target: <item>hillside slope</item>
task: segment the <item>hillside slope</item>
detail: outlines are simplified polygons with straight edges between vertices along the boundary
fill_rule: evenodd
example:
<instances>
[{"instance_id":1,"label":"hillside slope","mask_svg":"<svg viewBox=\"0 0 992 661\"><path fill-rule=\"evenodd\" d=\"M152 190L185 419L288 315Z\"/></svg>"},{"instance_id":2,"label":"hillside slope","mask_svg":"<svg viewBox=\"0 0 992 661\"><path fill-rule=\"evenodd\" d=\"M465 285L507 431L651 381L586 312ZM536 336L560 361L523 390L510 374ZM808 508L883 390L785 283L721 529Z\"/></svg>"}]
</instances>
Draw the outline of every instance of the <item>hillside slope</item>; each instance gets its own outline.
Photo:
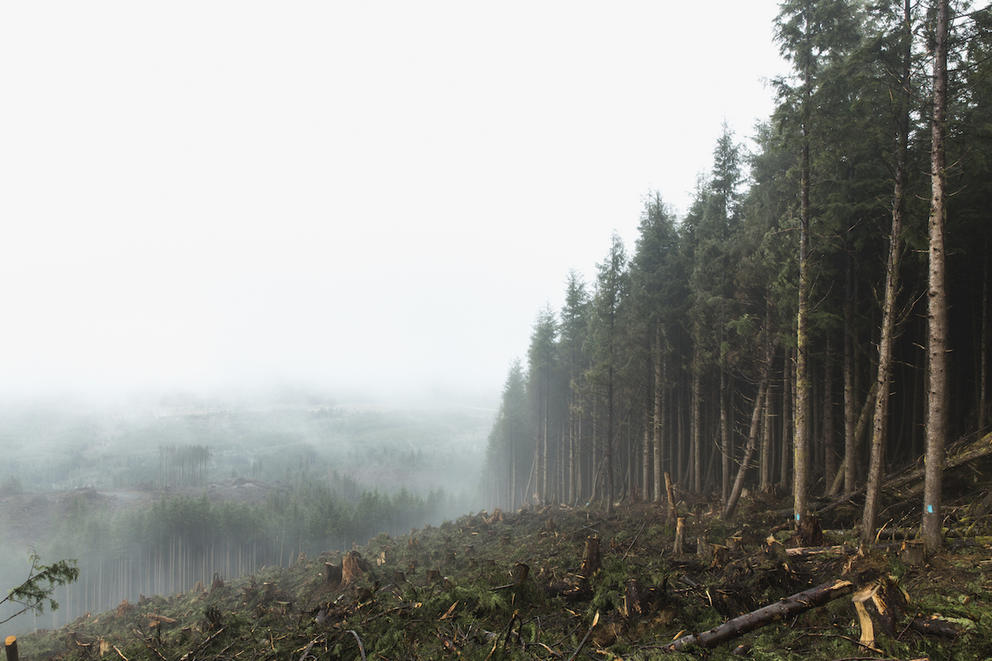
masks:
<instances>
[{"instance_id":1,"label":"hillside slope","mask_svg":"<svg viewBox=\"0 0 992 661\"><path fill-rule=\"evenodd\" d=\"M856 613L849 596L737 638L706 653L718 659L736 652L755 659L911 658L982 658L992 655L992 548L989 537L952 538L949 552L924 564L892 544L864 557L848 546L801 558L768 541L769 523L758 523L767 503L752 503L751 526L731 527L698 508L686 518L686 553L673 554L674 529L662 509L647 505L626 506L608 518L598 512L575 509L523 510L514 514L475 515L394 538L383 535L344 557L337 553L299 559L290 569L262 571L244 580L223 581L169 598L147 598L106 613L84 616L62 630L37 632L20 640L22 658L163 660L280 659L493 659L570 658L623 659L679 658L661 650L679 633L696 632L828 580L846 578L861 587L881 577L894 594L909 594L909 604L896 604L892 633L880 631L873 650L860 646ZM915 616L941 615L942 636L924 632ZM598 540L602 562L582 558L590 539ZM827 531L825 544L841 545L847 540ZM775 534L789 546L788 531Z\"/></svg>"}]
</instances>

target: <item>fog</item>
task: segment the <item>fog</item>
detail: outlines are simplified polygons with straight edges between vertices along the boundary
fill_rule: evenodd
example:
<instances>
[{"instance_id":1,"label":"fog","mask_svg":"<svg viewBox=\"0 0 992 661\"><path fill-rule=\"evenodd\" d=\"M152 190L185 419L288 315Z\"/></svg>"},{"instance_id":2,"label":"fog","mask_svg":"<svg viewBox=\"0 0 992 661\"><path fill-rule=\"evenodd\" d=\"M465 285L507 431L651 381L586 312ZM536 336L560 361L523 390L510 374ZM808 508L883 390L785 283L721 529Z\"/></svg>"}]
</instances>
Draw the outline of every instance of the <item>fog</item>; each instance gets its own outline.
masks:
<instances>
[{"instance_id":1,"label":"fog","mask_svg":"<svg viewBox=\"0 0 992 661\"><path fill-rule=\"evenodd\" d=\"M81 555L80 591L62 594L69 606L44 627L142 592L186 589L214 571L237 575L265 563L286 564L298 552L346 545L364 536L435 520L476 507L474 484L505 372L526 349L528 331L540 307L559 305L570 268L590 277L614 230L631 243L645 196L656 189L676 209L684 209L725 121L744 139L773 106L765 79L785 69L770 38L775 1L695 3L592 3L322 2L5 3L0 10L0 201L0 436L7 455L0 477L6 535L0 582L14 584L30 546L51 560L70 552ZM335 528L260 528L267 536L218 538L179 525L188 509L206 521L237 519L223 502L242 502L246 483L263 493L243 516L301 522L311 515L285 515L287 502L334 509ZM196 479L176 482L168 464L206 455ZM164 574L162 553L193 553L197 569Z\"/></svg>"},{"instance_id":2,"label":"fog","mask_svg":"<svg viewBox=\"0 0 992 661\"><path fill-rule=\"evenodd\" d=\"M5 392L80 391L298 383L387 393L464 392L495 397L509 363L525 351L527 331L539 306L558 303L570 267L589 274L615 230L632 239L644 194L655 189L683 209L725 120L744 138L771 107L772 93L762 81L783 68L769 36L776 3L627 3L609 7L571 3L502 3L488 8L457 3L174 3L149 7L126 2L22 4L0 7L0 79L8 100L0 109L0 203L5 221L0 251L0 369ZM690 30L702 14L708 19L707 31Z\"/></svg>"}]
</instances>

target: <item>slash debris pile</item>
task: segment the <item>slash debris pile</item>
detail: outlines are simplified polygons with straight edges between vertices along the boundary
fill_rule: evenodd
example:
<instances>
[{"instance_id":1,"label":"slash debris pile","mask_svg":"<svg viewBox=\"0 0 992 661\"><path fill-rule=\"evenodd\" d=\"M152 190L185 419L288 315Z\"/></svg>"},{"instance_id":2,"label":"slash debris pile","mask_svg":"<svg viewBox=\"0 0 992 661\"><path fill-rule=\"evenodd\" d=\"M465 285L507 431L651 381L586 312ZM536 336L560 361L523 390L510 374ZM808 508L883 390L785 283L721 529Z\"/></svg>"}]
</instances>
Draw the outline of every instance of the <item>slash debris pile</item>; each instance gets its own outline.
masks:
<instances>
[{"instance_id":1,"label":"slash debris pile","mask_svg":"<svg viewBox=\"0 0 992 661\"><path fill-rule=\"evenodd\" d=\"M485 512L399 537L379 536L363 548L311 558L301 555L289 569L272 568L240 580L215 579L213 585L170 597L141 598L109 612L84 616L63 630L39 632L20 640L22 658L206 661L234 659L283 659L297 661L324 659L638 659L742 656L757 659L921 658L970 659L992 656L992 562L989 523L970 522L967 537L950 530L948 552L926 561L913 541L879 539L878 546L859 551L850 532L803 530L806 540L761 518L778 504L750 499L735 525L724 522L701 506L680 505L675 522L662 506L636 505L620 508L611 516L580 509L527 509L511 514Z\"/></svg>"}]
</instances>

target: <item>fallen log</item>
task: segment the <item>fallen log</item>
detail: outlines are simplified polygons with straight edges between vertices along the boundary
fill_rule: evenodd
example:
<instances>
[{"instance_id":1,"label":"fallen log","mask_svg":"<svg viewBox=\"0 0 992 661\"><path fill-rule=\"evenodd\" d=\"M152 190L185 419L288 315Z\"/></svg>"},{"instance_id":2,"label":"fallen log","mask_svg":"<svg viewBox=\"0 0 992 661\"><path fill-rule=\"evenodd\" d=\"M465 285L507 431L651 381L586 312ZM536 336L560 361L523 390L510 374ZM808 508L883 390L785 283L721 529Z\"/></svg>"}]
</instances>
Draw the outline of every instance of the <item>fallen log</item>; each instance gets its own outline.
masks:
<instances>
[{"instance_id":1,"label":"fallen log","mask_svg":"<svg viewBox=\"0 0 992 661\"><path fill-rule=\"evenodd\" d=\"M968 441L960 439L947 449L946 458L944 464L944 472L992 454L992 433L988 433L976 440ZM922 481L924 474L924 468L918 465L913 468L907 468L883 480L881 487L882 491L890 494L907 484ZM844 494L812 512L820 516L864 493L864 486L849 494ZM792 510L780 510L784 513Z\"/></svg>"},{"instance_id":2,"label":"fallen log","mask_svg":"<svg viewBox=\"0 0 992 661\"><path fill-rule=\"evenodd\" d=\"M681 637L664 647L665 651L680 651L693 647L710 648L744 634L780 620L791 617L853 592L854 584L846 580L835 580L785 598L777 602L732 619L707 631Z\"/></svg>"},{"instance_id":3,"label":"fallen log","mask_svg":"<svg viewBox=\"0 0 992 661\"><path fill-rule=\"evenodd\" d=\"M806 547L786 548L785 553L787 557L799 557L801 558L815 556L843 556L853 552L855 549L842 545L826 546Z\"/></svg>"}]
</instances>

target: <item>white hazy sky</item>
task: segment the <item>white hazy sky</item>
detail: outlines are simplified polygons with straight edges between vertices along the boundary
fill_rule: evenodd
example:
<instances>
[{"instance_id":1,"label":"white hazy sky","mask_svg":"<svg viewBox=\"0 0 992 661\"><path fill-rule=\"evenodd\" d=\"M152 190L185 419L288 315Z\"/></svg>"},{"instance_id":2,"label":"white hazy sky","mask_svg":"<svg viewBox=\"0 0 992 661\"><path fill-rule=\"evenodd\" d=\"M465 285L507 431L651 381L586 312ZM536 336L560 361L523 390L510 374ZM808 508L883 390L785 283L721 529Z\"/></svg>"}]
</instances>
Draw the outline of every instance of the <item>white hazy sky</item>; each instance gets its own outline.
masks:
<instances>
[{"instance_id":1,"label":"white hazy sky","mask_svg":"<svg viewBox=\"0 0 992 661\"><path fill-rule=\"evenodd\" d=\"M5 393L140 386L196 388L281 381L368 388L498 392L511 359L525 354L531 323L545 302L558 306L569 267L590 276L616 229L632 248L643 196L654 188L680 210L686 207L698 173L706 170L723 120L744 140L772 108L772 92L762 81L784 70L771 39L773 0L445 2L128 2L10 2L0 5L0 386Z\"/></svg>"}]
</instances>

